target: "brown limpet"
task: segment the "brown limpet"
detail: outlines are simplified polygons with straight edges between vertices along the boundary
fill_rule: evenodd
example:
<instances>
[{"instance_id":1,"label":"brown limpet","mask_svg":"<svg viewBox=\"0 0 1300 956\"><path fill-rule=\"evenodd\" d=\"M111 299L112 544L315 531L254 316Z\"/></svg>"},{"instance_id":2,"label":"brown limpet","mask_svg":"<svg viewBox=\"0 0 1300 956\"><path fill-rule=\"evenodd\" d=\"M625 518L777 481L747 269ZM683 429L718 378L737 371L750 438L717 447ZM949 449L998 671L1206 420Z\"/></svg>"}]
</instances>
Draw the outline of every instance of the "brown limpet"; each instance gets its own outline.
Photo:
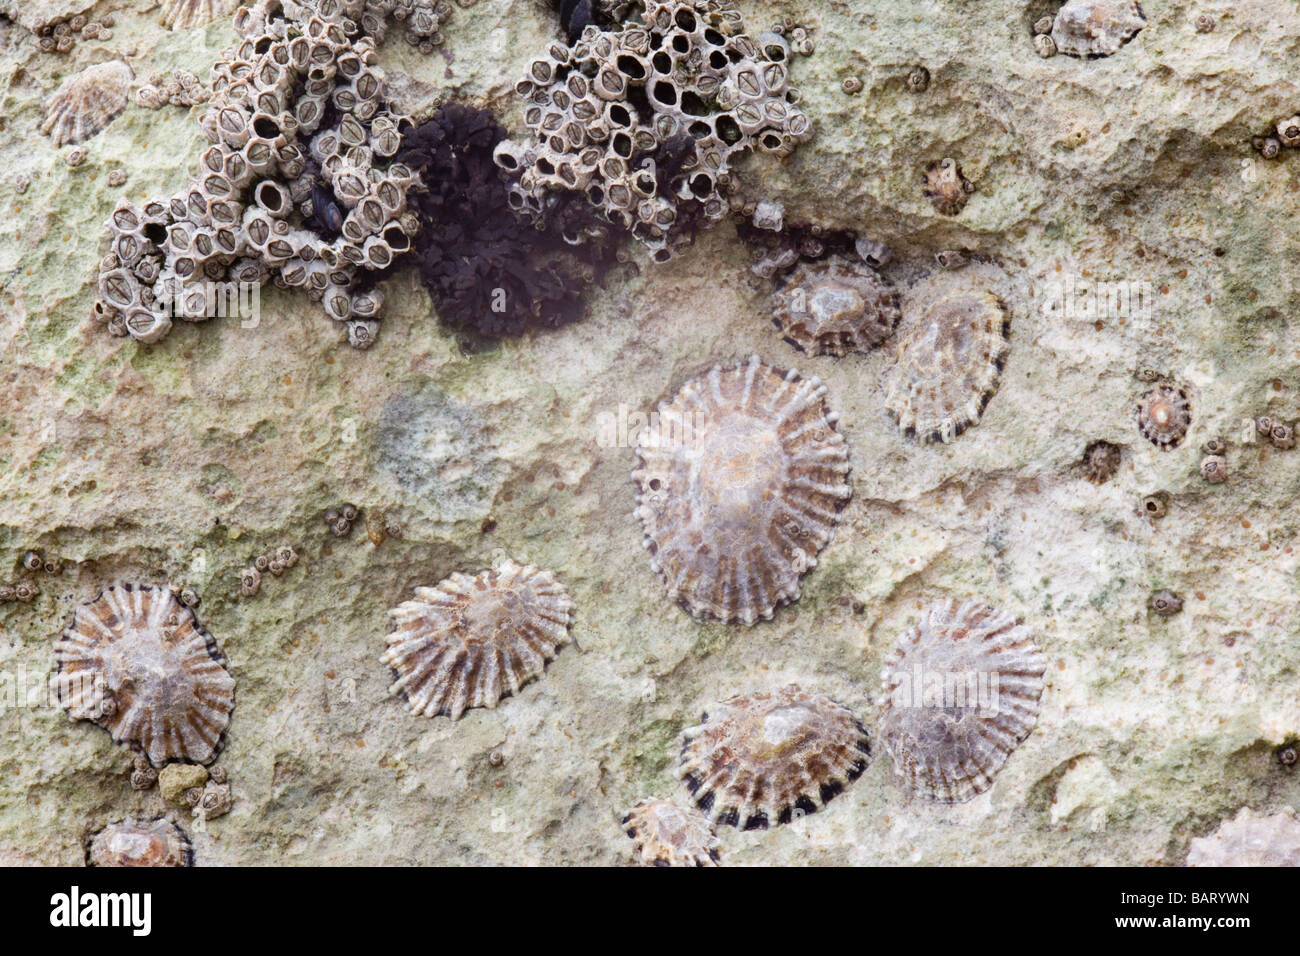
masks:
<instances>
[{"instance_id":1,"label":"brown limpet","mask_svg":"<svg viewBox=\"0 0 1300 956\"><path fill-rule=\"evenodd\" d=\"M870 763L871 749L868 731L850 709L823 696L806 692L792 684L782 689L733 697L720 703L702 717L700 725L684 730L677 771L697 806L715 823L746 829L764 829L818 811L858 778Z\"/></svg>"},{"instance_id":2,"label":"brown limpet","mask_svg":"<svg viewBox=\"0 0 1300 956\"><path fill-rule=\"evenodd\" d=\"M117 821L91 835L86 848L86 861L88 866L112 867L184 867L193 865L193 853L190 841L182 829L164 816L154 819L136 819Z\"/></svg>"},{"instance_id":3,"label":"brown limpet","mask_svg":"<svg viewBox=\"0 0 1300 956\"><path fill-rule=\"evenodd\" d=\"M215 757L233 711L235 686L214 639L199 623L194 611L181 603L170 589L134 584L118 584L77 608L72 622L55 645L57 669L53 682L60 706L76 719L90 720L108 731L116 743L128 745L144 755L157 768L172 760L208 763Z\"/></svg>"},{"instance_id":4,"label":"brown limpet","mask_svg":"<svg viewBox=\"0 0 1300 956\"><path fill-rule=\"evenodd\" d=\"M646 799L638 802L622 820L626 833L634 841L633 862L640 865L676 867L697 867L716 866L719 861L719 841L711 823L698 809L683 807L665 799Z\"/></svg>"},{"instance_id":5,"label":"brown limpet","mask_svg":"<svg viewBox=\"0 0 1300 956\"><path fill-rule=\"evenodd\" d=\"M715 368L685 384L658 408L658 426L641 430L638 440L639 467L632 473L639 490L637 510L652 566L667 586L669 597L697 616L747 624L771 617L776 608L799 597L801 577L817 564L817 557L831 538L841 510L850 497L848 453L820 380L766 365L755 356L746 364Z\"/></svg>"},{"instance_id":6,"label":"brown limpet","mask_svg":"<svg viewBox=\"0 0 1300 956\"><path fill-rule=\"evenodd\" d=\"M548 571L506 560L498 570L485 570L474 576L456 572L433 588L416 588L414 597L389 611L394 627L387 637L388 648L383 657L396 676L389 692L405 696L410 712L430 717L445 714L456 720L470 707L494 708L503 697L517 694L526 683L543 674L547 663L558 655L558 649L570 640L568 632L574 605L563 585Z\"/></svg>"},{"instance_id":7,"label":"brown limpet","mask_svg":"<svg viewBox=\"0 0 1300 956\"><path fill-rule=\"evenodd\" d=\"M892 333L900 317L898 292L870 269L853 266L845 262L831 260L800 265L792 273L786 286L773 295L774 320L787 341L809 354L843 356L852 351L867 352L879 345Z\"/></svg>"}]
</instances>

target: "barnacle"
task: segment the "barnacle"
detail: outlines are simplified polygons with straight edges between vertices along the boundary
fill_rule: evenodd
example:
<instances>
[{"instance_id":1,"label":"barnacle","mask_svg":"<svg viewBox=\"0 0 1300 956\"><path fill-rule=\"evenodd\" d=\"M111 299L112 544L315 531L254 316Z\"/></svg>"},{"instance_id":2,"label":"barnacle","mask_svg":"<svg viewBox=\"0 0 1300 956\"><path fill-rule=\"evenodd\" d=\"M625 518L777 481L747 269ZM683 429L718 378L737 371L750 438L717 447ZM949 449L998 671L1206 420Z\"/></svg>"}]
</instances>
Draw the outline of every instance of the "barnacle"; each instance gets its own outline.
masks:
<instances>
[{"instance_id":1,"label":"barnacle","mask_svg":"<svg viewBox=\"0 0 1300 956\"><path fill-rule=\"evenodd\" d=\"M143 753L157 767L172 759L206 763L214 758L234 705L234 683L212 636L201 627L192 609L181 604L170 590L143 585L121 584L102 591L96 598L79 606L55 648L57 671L52 681L60 706L75 718L93 721L109 732L116 743L124 743Z\"/></svg>"},{"instance_id":2,"label":"barnacle","mask_svg":"<svg viewBox=\"0 0 1300 956\"><path fill-rule=\"evenodd\" d=\"M683 807L664 799L646 799L638 802L622 820L627 834L634 842L633 861L641 865L694 867L716 866L719 860L718 839L709 820L699 810Z\"/></svg>"},{"instance_id":3,"label":"barnacle","mask_svg":"<svg viewBox=\"0 0 1300 956\"><path fill-rule=\"evenodd\" d=\"M1226 458L1220 455L1207 455L1202 460L1200 467L1202 476L1208 483L1215 484L1223 483L1228 478L1228 468Z\"/></svg>"},{"instance_id":4,"label":"barnacle","mask_svg":"<svg viewBox=\"0 0 1300 956\"><path fill-rule=\"evenodd\" d=\"M519 333L530 327L557 327L582 317L585 280L572 252L581 252L598 273L611 263L618 243L609 226L596 220L576 203L562 202L536 223L511 208L506 187L492 156L506 132L490 112L453 102L441 107L430 119L407 133L399 158L418 173L426 186L411 198L424 223L413 254L442 319L451 326L493 336Z\"/></svg>"},{"instance_id":5,"label":"barnacle","mask_svg":"<svg viewBox=\"0 0 1300 956\"><path fill-rule=\"evenodd\" d=\"M716 823L746 829L763 829L818 811L863 773L870 761L871 748L867 730L850 709L823 696L806 692L792 684L780 690L733 697L720 703L702 717L700 725L684 730L677 771L697 806Z\"/></svg>"},{"instance_id":6,"label":"barnacle","mask_svg":"<svg viewBox=\"0 0 1300 956\"><path fill-rule=\"evenodd\" d=\"M755 355L747 364L715 368L682 386L675 396L658 407L660 428L641 431L637 451L640 464L632 475L639 488L637 514L645 533L644 544L672 599L683 604L691 613L749 625L800 595L800 577L811 569L832 535L841 509L850 497L848 453L820 381L764 365Z\"/></svg>"},{"instance_id":7,"label":"barnacle","mask_svg":"<svg viewBox=\"0 0 1300 956\"><path fill-rule=\"evenodd\" d=\"M55 147L83 142L104 129L125 110L129 103L130 85L135 77L131 67L119 60L113 60L84 69L63 82L47 104L40 132L50 137Z\"/></svg>"},{"instance_id":8,"label":"barnacle","mask_svg":"<svg viewBox=\"0 0 1300 956\"><path fill-rule=\"evenodd\" d=\"M1119 446L1105 441L1099 440L1090 443L1085 449L1082 464L1085 478L1095 484L1101 484L1109 480L1119 469L1122 459L1122 452Z\"/></svg>"},{"instance_id":9,"label":"barnacle","mask_svg":"<svg viewBox=\"0 0 1300 956\"><path fill-rule=\"evenodd\" d=\"M972 600L948 600L929 606L918 625L901 635L882 672L880 736L907 788L915 794L944 803L964 802L989 789L1006 759L1032 730L1038 715L1047 661L1028 630L1010 614Z\"/></svg>"},{"instance_id":10,"label":"barnacle","mask_svg":"<svg viewBox=\"0 0 1300 956\"><path fill-rule=\"evenodd\" d=\"M1068 0L1057 13L1051 37L1060 53L1083 58L1110 56L1142 30L1147 23L1137 0Z\"/></svg>"},{"instance_id":11,"label":"barnacle","mask_svg":"<svg viewBox=\"0 0 1300 956\"><path fill-rule=\"evenodd\" d=\"M885 406L905 435L949 443L979 420L996 391L1009 348L1010 317L996 291L998 275L989 267L971 265L956 272L939 272L922 281L905 295L896 366L889 373Z\"/></svg>"},{"instance_id":12,"label":"barnacle","mask_svg":"<svg viewBox=\"0 0 1300 956\"><path fill-rule=\"evenodd\" d=\"M959 164L950 157L927 165L924 172L924 196L930 200L937 211L944 215L957 215L963 210L969 199L969 194L975 191L975 186L963 174Z\"/></svg>"},{"instance_id":13,"label":"barnacle","mask_svg":"<svg viewBox=\"0 0 1300 956\"><path fill-rule=\"evenodd\" d=\"M774 295L774 319L787 340L813 355L825 354L842 356L851 351L865 352L877 346L891 334L900 317L898 292L871 270L853 266L844 261L833 261L815 265L802 265L791 274L785 287Z\"/></svg>"},{"instance_id":14,"label":"barnacle","mask_svg":"<svg viewBox=\"0 0 1300 956\"><path fill-rule=\"evenodd\" d=\"M91 835L86 847L86 861L88 866L112 867L181 867L193 865L193 853L190 841L182 829L164 816L153 819L129 819L110 824Z\"/></svg>"},{"instance_id":15,"label":"barnacle","mask_svg":"<svg viewBox=\"0 0 1300 956\"><path fill-rule=\"evenodd\" d=\"M1189 398L1185 389L1175 385L1160 385L1144 394L1138 402L1137 419L1139 429L1146 438L1162 450L1169 450L1178 446L1186 434L1191 422L1191 407Z\"/></svg>"},{"instance_id":16,"label":"barnacle","mask_svg":"<svg viewBox=\"0 0 1300 956\"><path fill-rule=\"evenodd\" d=\"M745 34L739 11L716 0L647 0L641 22L606 31L590 25L571 47L557 42L532 63L515 90L524 101L524 120L530 134L526 140L502 142L496 152L498 164L512 176L511 201L518 208L538 215L558 194L579 193L608 221L629 231L650 250L654 261L666 261L702 227L725 218L733 188L732 158L754 148L784 156L812 135L809 119L793 103L785 46L759 44Z\"/></svg>"},{"instance_id":17,"label":"barnacle","mask_svg":"<svg viewBox=\"0 0 1300 956\"><path fill-rule=\"evenodd\" d=\"M1191 840L1187 859L1188 866L1236 867L1241 866L1300 867L1300 816L1289 806L1267 815L1243 807L1234 819L1222 822L1211 835Z\"/></svg>"},{"instance_id":18,"label":"barnacle","mask_svg":"<svg viewBox=\"0 0 1300 956\"><path fill-rule=\"evenodd\" d=\"M1167 590L1163 590L1154 594L1150 600L1150 607L1157 614L1163 616L1172 616L1180 612L1183 606L1183 599L1174 592Z\"/></svg>"},{"instance_id":19,"label":"barnacle","mask_svg":"<svg viewBox=\"0 0 1300 956\"><path fill-rule=\"evenodd\" d=\"M205 24L232 13L238 0L163 0L160 22L167 30L188 29Z\"/></svg>"},{"instance_id":20,"label":"barnacle","mask_svg":"<svg viewBox=\"0 0 1300 956\"><path fill-rule=\"evenodd\" d=\"M98 319L112 332L153 344L168 334L175 318L198 321L234 310L232 298L266 282L303 291L346 329L347 341L360 349L373 343L384 296L373 280L409 250L420 223L406 208L416 175L396 160L406 123L385 106L383 71L376 64L376 45L389 15L405 15L407 32L421 43L433 36L443 8L402 0L314 0L309 4L265 4L241 8L234 20L241 41L223 53L213 68L210 95L179 78L176 91L151 84L140 92L146 105L209 98L199 126L211 145L199 157L199 170L176 195L138 205L123 199L109 218L109 252L100 262ZM328 195L331 209L315 209L312 199Z\"/></svg>"},{"instance_id":21,"label":"barnacle","mask_svg":"<svg viewBox=\"0 0 1300 956\"><path fill-rule=\"evenodd\" d=\"M431 717L447 713L455 721L469 707L494 708L502 697L518 693L524 684L543 673L547 662L555 658L560 647L567 642L573 604L565 588L550 572L506 560L499 570L486 570L473 577L456 572L433 588L417 587L414 598L389 611L394 625L383 660L391 666L396 678L389 691L405 697L411 712Z\"/></svg>"}]
</instances>

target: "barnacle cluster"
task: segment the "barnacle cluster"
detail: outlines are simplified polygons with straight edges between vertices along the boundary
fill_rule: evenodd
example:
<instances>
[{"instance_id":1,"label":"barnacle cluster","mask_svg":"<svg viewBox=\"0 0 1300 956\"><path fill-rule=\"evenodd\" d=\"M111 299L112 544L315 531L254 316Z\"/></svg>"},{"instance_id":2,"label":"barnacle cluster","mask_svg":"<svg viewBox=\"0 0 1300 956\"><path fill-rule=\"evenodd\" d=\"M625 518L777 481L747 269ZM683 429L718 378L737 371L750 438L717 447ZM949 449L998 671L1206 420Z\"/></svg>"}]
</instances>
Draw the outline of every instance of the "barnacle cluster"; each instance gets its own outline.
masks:
<instances>
[{"instance_id":1,"label":"barnacle cluster","mask_svg":"<svg viewBox=\"0 0 1300 956\"><path fill-rule=\"evenodd\" d=\"M39 595L40 591L35 582L30 580L21 580L6 584L0 584L0 604L16 601L23 603L29 603Z\"/></svg>"},{"instance_id":2,"label":"barnacle cluster","mask_svg":"<svg viewBox=\"0 0 1300 956\"><path fill-rule=\"evenodd\" d=\"M377 40L363 29L379 22L376 11L399 5L358 0L316 0L286 5L282 15L242 7L234 21L243 41L225 52L212 69L211 98L199 125L212 145L201 156L198 173L174 197L137 206L123 199L109 219L111 250L101 262L96 316L114 332L151 344L169 333L174 316L194 321L214 316L230 296L230 283L260 285L273 278L278 287L304 289L332 319L346 323L349 344L362 349L374 343L383 296L367 275L384 269L409 249L419 221L407 211L407 196L416 179L412 170L393 159L401 148L404 119L389 112L383 98L383 73L375 64Z\"/></svg>"},{"instance_id":3,"label":"barnacle cluster","mask_svg":"<svg viewBox=\"0 0 1300 956\"><path fill-rule=\"evenodd\" d=\"M495 153L501 168L518 177L510 189L516 208L540 214L557 193L580 192L611 222L630 230L649 249L654 260L665 261L702 225L715 223L727 215L733 182L732 158L753 148L784 156L811 135L809 118L794 105L799 95L788 83L788 44L778 36L764 46L745 35L740 12L715 0L648 0L642 20L610 32L589 25L572 47L557 42L532 63L515 90L525 100L524 121L531 135L526 141L504 140Z\"/></svg>"},{"instance_id":4,"label":"barnacle cluster","mask_svg":"<svg viewBox=\"0 0 1300 956\"><path fill-rule=\"evenodd\" d=\"M489 336L516 334L530 327L557 327L582 317L582 294L588 280L611 263L618 245L611 226L597 219L580 196L565 197L554 204L536 221L511 207L506 185L494 160L494 152L507 133L490 112L452 101L407 133L399 159L417 173L425 185L410 198L424 225L412 254L442 320L453 327Z\"/></svg>"},{"instance_id":5,"label":"barnacle cluster","mask_svg":"<svg viewBox=\"0 0 1300 956\"><path fill-rule=\"evenodd\" d=\"M356 505L349 503L344 503L336 508L328 508L323 517L330 533L338 537L345 537L350 534L353 523L360 513Z\"/></svg>"},{"instance_id":6,"label":"barnacle cluster","mask_svg":"<svg viewBox=\"0 0 1300 956\"><path fill-rule=\"evenodd\" d=\"M1265 438L1270 444L1279 449L1286 450L1293 448L1295 444L1295 438L1294 427L1285 423L1266 416L1260 416L1255 419L1256 429L1259 435Z\"/></svg>"},{"instance_id":7,"label":"barnacle cluster","mask_svg":"<svg viewBox=\"0 0 1300 956\"><path fill-rule=\"evenodd\" d=\"M167 105L187 107L210 101L210 93L203 87L196 74L183 70L175 70L166 76L156 73L150 76L147 83L141 86L136 92L136 102L145 108L157 110Z\"/></svg>"},{"instance_id":8,"label":"barnacle cluster","mask_svg":"<svg viewBox=\"0 0 1300 956\"><path fill-rule=\"evenodd\" d=\"M248 567L241 572L240 581L240 594L245 597L255 596L260 590L262 579L266 572L278 577L297 564L298 554L292 546L284 545L255 557Z\"/></svg>"},{"instance_id":9,"label":"barnacle cluster","mask_svg":"<svg viewBox=\"0 0 1300 956\"><path fill-rule=\"evenodd\" d=\"M71 16L55 18L37 26L35 30L38 50L44 53L69 53L79 40L94 40L109 41L113 35L112 28L115 24L115 16L110 13L105 14L97 20L89 18L85 13L79 13Z\"/></svg>"}]
</instances>

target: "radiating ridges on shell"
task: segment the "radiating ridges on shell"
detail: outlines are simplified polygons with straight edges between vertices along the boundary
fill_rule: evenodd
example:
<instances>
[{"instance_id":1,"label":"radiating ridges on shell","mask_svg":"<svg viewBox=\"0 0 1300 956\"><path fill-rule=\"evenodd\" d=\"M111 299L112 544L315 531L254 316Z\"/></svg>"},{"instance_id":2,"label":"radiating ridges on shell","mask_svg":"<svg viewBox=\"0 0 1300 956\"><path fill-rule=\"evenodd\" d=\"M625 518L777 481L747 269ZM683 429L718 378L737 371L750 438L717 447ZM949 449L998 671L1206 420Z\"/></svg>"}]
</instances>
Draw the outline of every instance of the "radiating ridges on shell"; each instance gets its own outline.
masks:
<instances>
[{"instance_id":1,"label":"radiating ridges on shell","mask_svg":"<svg viewBox=\"0 0 1300 956\"><path fill-rule=\"evenodd\" d=\"M842 356L851 351L866 352L876 347L891 334L899 319L899 297L896 290L871 270L840 261L826 261L801 265L792 273L786 286L773 295L774 320L788 341L810 354Z\"/></svg>"},{"instance_id":2,"label":"radiating ridges on shell","mask_svg":"<svg viewBox=\"0 0 1300 956\"><path fill-rule=\"evenodd\" d=\"M470 707L494 708L502 697L518 694L524 684L541 675L567 641L574 605L563 585L548 571L506 560L498 570L485 570L474 576L456 572L433 588L417 587L414 598L389 611L394 627L387 637L388 648L383 657L396 676L389 692L404 696L411 712L431 717L445 714L456 720Z\"/></svg>"},{"instance_id":3,"label":"radiating ridges on shell","mask_svg":"<svg viewBox=\"0 0 1300 956\"><path fill-rule=\"evenodd\" d=\"M1178 446L1186 435L1191 422L1191 403L1186 389L1176 385L1160 385L1145 393L1138 402L1137 421L1140 432L1161 450L1170 450Z\"/></svg>"},{"instance_id":4,"label":"radiating ridges on shell","mask_svg":"<svg viewBox=\"0 0 1300 956\"><path fill-rule=\"evenodd\" d=\"M640 465L632 474L639 490L637 511L652 565L667 586L669 596L695 615L750 625L800 595L800 578L815 565L851 495L847 447L835 426L838 416L827 404L825 387L818 380L765 365L755 355L747 364L715 368L683 385L672 398L658 406L660 428L641 431L637 449Z\"/></svg>"},{"instance_id":5,"label":"radiating ridges on shell","mask_svg":"<svg viewBox=\"0 0 1300 956\"><path fill-rule=\"evenodd\" d=\"M979 421L999 386L1001 372L1010 350L1010 315L996 289L1000 275L994 267L971 264L961 270L937 272L922 280L905 295L896 355L898 360L887 376L886 408L906 436L949 443Z\"/></svg>"},{"instance_id":6,"label":"radiating ridges on shell","mask_svg":"<svg viewBox=\"0 0 1300 956\"><path fill-rule=\"evenodd\" d=\"M182 829L164 816L154 819L127 819L110 824L91 835L86 847L86 861L88 866L109 867L181 867L193 865L193 853L190 841Z\"/></svg>"},{"instance_id":7,"label":"radiating ridges on shell","mask_svg":"<svg viewBox=\"0 0 1300 956\"><path fill-rule=\"evenodd\" d=\"M1051 37L1058 52L1077 57L1102 57L1114 54L1142 30L1147 22L1137 0L1068 0L1057 13L1051 32Z\"/></svg>"},{"instance_id":8,"label":"radiating ridges on shell","mask_svg":"<svg viewBox=\"0 0 1300 956\"><path fill-rule=\"evenodd\" d=\"M134 78L132 69L122 61L114 60L89 67L70 77L57 89L46 105L45 114L40 130L44 135L49 136L56 147L84 142L104 129L127 108L130 100L130 86Z\"/></svg>"},{"instance_id":9,"label":"radiating ridges on shell","mask_svg":"<svg viewBox=\"0 0 1300 956\"><path fill-rule=\"evenodd\" d=\"M1234 819L1223 821L1211 835L1191 840L1187 859L1188 866L1233 867L1300 867L1300 816L1289 806L1266 815L1244 807Z\"/></svg>"},{"instance_id":10,"label":"radiating ridges on shell","mask_svg":"<svg viewBox=\"0 0 1300 956\"><path fill-rule=\"evenodd\" d=\"M805 692L794 684L780 690L733 697L720 703L702 717L700 725L684 730L677 771L697 806L715 823L746 829L764 829L818 811L863 773L870 763L871 747L867 730L850 709L823 696Z\"/></svg>"},{"instance_id":11,"label":"radiating ridges on shell","mask_svg":"<svg viewBox=\"0 0 1300 956\"><path fill-rule=\"evenodd\" d=\"M1047 662L1028 629L1008 613L973 600L948 600L929 606L919 624L901 636L882 670L879 734L901 778L911 793L945 803L964 802L989 789L1007 758L1031 732L1038 718Z\"/></svg>"},{"instance_id":12,"label":"radiating ridges on shell","mask_svg":"<svg viewBox=\"0 0 1300 956\"><path fill-rule=\"evenodd\" d=\"M696 867L715 866L719 863L719 841L709 820L697 809L681 806L665 799L646 799L638 802L622 820L625 830L634 843L632 858L635 864L651 866Z\"/></svg>"},{"instance_id":13,"label":"radiating ridges on shell","mask_svg":"<svg viewBox=\"0 0 1300 956\"><path fill-rule=\"evenodd\" d=\"M163 0L160 21L163 26L170 30L186 30L203 25L233 13L239 0Z\"/></svg>"},{"instance_id":14,"label":"radiating ridges on shell","mask_svg":"<svg viewBox=\"0 0 1300 956\"><path fill-rule=\"evenodd\" d=\"M76 719L90 720L109 732L114 741L142 752L155 767L175 759L206 764L214 758L234 710L234 683L212 636L200 625L192 609L179 602L171 590L144 585L122 584L109 588L76 609L73 620L54 647L58 670L51 680L60 706Z\"/></svg>"}]
</instances>

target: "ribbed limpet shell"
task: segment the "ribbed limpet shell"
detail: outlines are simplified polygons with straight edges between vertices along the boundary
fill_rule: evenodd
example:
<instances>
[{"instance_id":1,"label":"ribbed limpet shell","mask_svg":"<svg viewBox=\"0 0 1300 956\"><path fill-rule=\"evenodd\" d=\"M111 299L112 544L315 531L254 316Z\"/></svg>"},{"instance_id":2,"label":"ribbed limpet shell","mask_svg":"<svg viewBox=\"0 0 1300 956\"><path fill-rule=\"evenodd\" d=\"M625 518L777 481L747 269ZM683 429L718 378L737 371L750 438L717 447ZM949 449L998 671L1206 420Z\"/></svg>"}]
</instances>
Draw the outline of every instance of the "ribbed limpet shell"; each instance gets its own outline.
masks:
<instances>
[{"instance_id":1,"label":"ribbed limpet shell","mask_svg":"<svg viewBox=\"0 0 1300 956\"><path fill-rule=\"evenodd\" d=\"M404 696L412 713L433 717L444 713L457 720L468 707L494 708L502 697L518 693L523 685L544 673L546 663L556 657L559 647L568 642L574 604L562 584L548 571L506 560L498 570L485 570L474 576L456 572L433 588L417 587L414 598L389 611L394 625L383 660L391 666L396 678L389 691Z\"/></svg>"},{"instance_id":2,"label":"ribbed limpet shell","mask_svg":"<svg viewBox=\"0 0 1300 956\"><path fill-rule=\"evenodd\" d=\"M637 803L623 819L626 834L634 841L633 861L641 865L689 867L716 866L719 860L718 838L708 819L697 809L681 806L665 799L646 799Z\"/></svg>"},{"instance_id":3,"label":"ribbed limpet shell","mask_svg":"<svg viewBox=\"0 0 1300 956\"><path fill-rule=\"evenodd\" d=\"M1174 385L1160 385L1144 394L1138 403L1137 420L1139 429L1146 438L1162 450L1169 450L1178 446L1186 434L1191 422L1191 403L1185 388Z\"/></svg>"},{"instance_id":4,"label":"ribbed limpet shell","mask_svg":"<svg viewBox=\"0 0 1300 956\"><path fill-rule=\"evenodd\" d=\"M114 60L86 68L66 80L56 91L47 104L41 132L50 137L56 147L83 142L104 129L127 108L130 100L130 86L134 78L132 69L122 61Z\"/></svg>"},{"instance_id":5,"label":"ribbed limpet shell","mask_svg":"<svg viewBox=\"0 0 1300 956\"><path fill-rule=\"evenodd\" d=\"M720 703L703 716L700 724L684 731L677 771L697 806L716 823L747 829L764 829L819 810L864 772L870 761L871 749L867 731L851 710L825 697L805 692L794 684L779 690L734 697Z\"/></svg>"},{"instance_id":6,"label":"ribbed limpet shell","mask_svg":"<svg viewBox=\"0 0 1300 956\"><path fill-rule=\"evenodd\" d=\"M883 668L879 734L907 788L915 794L944 803L964 802L989 789L1006 759L1031 732L1037 720L1047 661L1028 630L1010 614L973 600L948 600L929 606L919 624L901 636Z\"/></svg>"},{"instance_id":7,"label":"ribbed limpet shell","mask_svg":"<svg viewBox=\"0 0 1300 956\"><path fill-rule=\"evenodd\" d=\"M888 375L885 406L906 436L949 443L969 427L977 424L998 386L1001 372L1009 351L1010 317L995 289L997 274L992 269L971 264L962 270L938 272L923 280L905 295L896 364Z\"/></svg>"},{"instance_id":8,"label":"ribbed limpet shell","mask_svg":"<svg viewBox=\"0 0 1300 956\"><path fill-rule=\"evenodd\" d=\"M114 867L180 867L193 865L193 855L190 841L180 827L163 816L152 820L145 819L125 820L110 824L91 836L86 847L87 866Z\"/></svg>"},{"instance_id":9,"label":"ribbed limpet shell","mask_svg":"<svg viewBox=\"0 0 1300 956\"><path fill-rule=\"evenodd\" d=\"M1235 819L1223 821L1211 835L1191 840L1187 859L1188 866L1238 867L1247 866L1300 867L1300 816L1291 807L1284 807L1280 811L1269 814L1258 813L1248 808L1242 808Z\"/></svg>"},{"instance_id":10,"label":"ribbed limpet shell","mask_svg":"<svg viewBox=\"0 0 1300 956\"><path fill-rule=\"evenodd\" d=\"M666 584L669 596L694 614L749 625L800 595L800 577L812 567L833 533L840 510L850 498L848 453L820 381L765 365L755 355L747 364L715 368L686 384L658 409L658 424L642 431L638 440L639 467L632 473L639 490L637 509L651 563Z\"/></svg>"},{"instance_id":11,"label":"ribbed limpet shell","mask_svg":"<svg viewBox=\"0 0 1300 956\"><path fill-rule=\"evenodd\" d=\"M231 14L237 4L237 0L163 0L160 23L171 30L192 28L203 25L223 16Z\"/></svg>"},{"instance_id":12,"label":"ribbed limpet shell","mask_svg":"<svg viewBox=\"0 0 1300 956\"><path fill-rule=\"evenodd\" d=\"M142 752L155 767L174 760L208 763L214 758L233 711L235 683L212 636L200 625L193 610L181 603L170 590L145 585L119 584L76 608L72 622L55 646L57 671L52 680L59 704L75 718L93 721L111 734L114 741Z\"/></svg>"},{"instance_id":13,"label":"ribbed limpet shell","mask_svg":"<svg viewBox=\"0 0 1300 956\"><path fill-rule=\"evenodd\" d=\"M878 346L891 334L899 319L899 296L894 288L869 269L838 261L802 264L792 273L787 284L773 296L774 318L784 337L808 354L842 356L851 351L866 352Z\"/></svg>"},{"instance_id":14,"label":"ribbed limpet shell","mask_svg":"<svg viewBox=\"0 0 1300 956\"><path fill-rule=\"evenodd\" d=\"M1077 57L1102 57L1112 55L1144 28L1146 20L1138 3L1133 0L1068 0L1057 13L1051 35L1058 52Z\"/></svg>"}]
</instances>

